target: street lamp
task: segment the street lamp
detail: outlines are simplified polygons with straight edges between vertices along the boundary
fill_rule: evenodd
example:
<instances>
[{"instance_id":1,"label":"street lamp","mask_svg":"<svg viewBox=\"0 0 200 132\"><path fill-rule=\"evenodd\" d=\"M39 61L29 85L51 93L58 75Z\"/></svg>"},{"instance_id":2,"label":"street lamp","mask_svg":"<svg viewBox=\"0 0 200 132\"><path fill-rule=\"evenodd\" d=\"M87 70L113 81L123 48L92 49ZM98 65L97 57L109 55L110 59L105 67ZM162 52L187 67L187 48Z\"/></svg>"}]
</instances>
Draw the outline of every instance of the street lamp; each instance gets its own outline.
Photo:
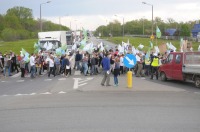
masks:
<instances>
[{"instance_id":1,"label":"street lamp","mask_svg":"<svg viewBox=\"0 0 200 132\"><path fill-rule=\"evenodd\" d=\"M40 30L42 33L42 21L41 8L43 4L46 4L51 2L52 1L48 1L44 3L41 3L40 6Z\"/></svg>"},{"instance_id":2,"label":"street lamp","mask_svg":"<svg viewBox=\"0 0 200 132\"><path fill-rule=\"evenodd\" d=\"M142 4L146 4L147 5L152 6L152 36L153 34L153 5L145 2L142 2Z\"/></svg>"},{"instance_id":3,"label":"street lamp","mask_svg":"<svg viewBox=\"0 0 200 132\"><path fill-rule=\"evenodd\" d=\"M124 38L124 17L122 17L123 19L123 30L122 35ZM120 16L116 15L114 16L118 17Z\"/></svg>"}]
</instances>

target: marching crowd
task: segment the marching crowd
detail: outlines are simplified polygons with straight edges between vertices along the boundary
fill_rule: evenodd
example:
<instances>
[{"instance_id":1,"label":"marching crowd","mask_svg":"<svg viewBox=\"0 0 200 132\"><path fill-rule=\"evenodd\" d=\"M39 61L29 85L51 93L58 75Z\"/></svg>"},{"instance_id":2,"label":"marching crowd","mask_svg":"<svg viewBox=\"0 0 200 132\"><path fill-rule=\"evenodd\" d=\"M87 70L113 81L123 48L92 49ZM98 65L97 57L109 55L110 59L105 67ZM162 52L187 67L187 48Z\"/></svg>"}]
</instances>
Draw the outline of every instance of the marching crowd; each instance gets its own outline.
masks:
<instances>
[{"instance_id":1,"label":"marching crowd","mask_svg":"<svg viewBox=\"0 0 200 132\"><path fill-rule=\"evenodd\" d=\"M34 78L40 75L47 69L49 78L52 74L55 78L55 76L62 75L67 77L72 74L72 69L78 70L85 76L91 75L95 75L99 74L102 68L104 75L101 84L102 86L107 85L105 86L110 86L110 75L113 74L114 78L114 85L118 87L118 76L125 73L128 69L124 65L123 61L124 57L124 54L119 53L117 47L114 51L113 49L102 51L96 50L90 54L86 51L87 52L81 51L76 51L74 54L70 53L60 56L50 52L48 54L44 54L44 51L37 54L31 54L29 61L24 60L24 56L18 55L11 51L8 53L2 54L0 51L0 69L3 76L12 76L16 72L21 71L21 77L24 78L27 74L31 74L30 78ZM153 79L153 76L156 75L156 79L158 79L158 69L162 62L167 56L167 52L163 55L159 54L151 53L148 59L146 59L146 53L137 53L136 55L137 65L132 69L135 73L136 77L146 76L150 76L151 79ZM131 55L131 52L127 53Z\"/></svg>"}]
</instances>

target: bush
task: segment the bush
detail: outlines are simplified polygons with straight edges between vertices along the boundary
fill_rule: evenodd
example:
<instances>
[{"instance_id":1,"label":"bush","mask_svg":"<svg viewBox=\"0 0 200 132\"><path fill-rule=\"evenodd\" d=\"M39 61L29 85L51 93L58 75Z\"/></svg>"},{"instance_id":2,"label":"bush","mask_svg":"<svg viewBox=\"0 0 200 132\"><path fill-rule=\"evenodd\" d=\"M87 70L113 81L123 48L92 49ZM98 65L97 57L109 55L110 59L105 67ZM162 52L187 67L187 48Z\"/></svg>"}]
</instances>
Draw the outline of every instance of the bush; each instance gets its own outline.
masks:
<instances>
[{"instance_id":1,"label":"bush","mask_svg":"<svg viewBox=\"0 0 200 132\"><path fill-rule=\"evenodd\" d=\"M17 37L16 30L10 28L6 28L2 31L1 35L3 40L6 41L13 41L17 39Z\"/></svg>"}]
</instances>

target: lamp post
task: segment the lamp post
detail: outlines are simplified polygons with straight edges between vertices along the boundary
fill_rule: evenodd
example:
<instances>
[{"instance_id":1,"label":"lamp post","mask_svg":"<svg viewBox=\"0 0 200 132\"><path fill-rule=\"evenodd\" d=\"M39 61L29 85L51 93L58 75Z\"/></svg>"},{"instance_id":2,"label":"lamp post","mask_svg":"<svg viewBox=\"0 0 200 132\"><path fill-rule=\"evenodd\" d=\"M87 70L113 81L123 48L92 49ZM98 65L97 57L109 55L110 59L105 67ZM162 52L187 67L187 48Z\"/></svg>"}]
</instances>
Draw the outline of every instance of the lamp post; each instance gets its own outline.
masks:
<instances>
[{"instance_id":1,"label":"lamp post","mask_svg":"<svg viewBox=\"0 0 200 132\"><path fill-rule=\"evenodd\" d=\"M122 35L124 38L124 17L122 17L123 21L123 28ZM114 16L118 17L120 16L116 15Z\"/></svg>"},{"instance_id":2,"label":"lamp post","mask_svg":"<svg viewBox=\"0 0 200 132\"><path fill-rule=\"evenodd\" d=\"M40 30L42 33L42 18L41 11L42 13L41 8L44 3L45 4L52 2L50 1L46 1L48 2L42 3L40 5Z\"/></svg>"},{"instance_id":3,"label":"lamp post","mask_svg":"<svg viewBox=\"0 0 200 132\"><path fill-rule=\"evenodd\" d=\"M152 36L153 34L153 4L145 3L147 2L142 2L142 4L146 4L147 5L152 6Z\"/></svg>"}]
</instances>

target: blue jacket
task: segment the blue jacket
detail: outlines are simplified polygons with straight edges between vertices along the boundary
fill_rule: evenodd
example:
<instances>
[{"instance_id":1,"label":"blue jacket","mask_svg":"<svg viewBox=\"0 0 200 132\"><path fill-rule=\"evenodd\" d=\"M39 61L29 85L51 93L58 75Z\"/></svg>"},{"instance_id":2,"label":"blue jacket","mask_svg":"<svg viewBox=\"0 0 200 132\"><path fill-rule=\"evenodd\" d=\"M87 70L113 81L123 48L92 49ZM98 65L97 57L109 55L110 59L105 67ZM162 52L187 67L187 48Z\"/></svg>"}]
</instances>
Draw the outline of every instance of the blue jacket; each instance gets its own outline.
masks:
<instances>
[{"instance_id":1,"label":"blue jacket","mask_svg":"<svg viewBox=\"0 0 200 132\"><path fill-rule=\"evenodd\" d=\"M102 60L102 62L101 62L103 66L103 70L106 71L110 70L110 59L108 57L104 57Z\"/></svg>"},{"instance_id":2,"label":"blue jacket","mask_svg":"<svg viewBox=\"0 0 200 132\"><path fill-rule=\"evenodd\" d=\"M65 58L62 60L62 67L66 67L67 64L69 67L69 60Z\"/></svg>"}]
</instances>

